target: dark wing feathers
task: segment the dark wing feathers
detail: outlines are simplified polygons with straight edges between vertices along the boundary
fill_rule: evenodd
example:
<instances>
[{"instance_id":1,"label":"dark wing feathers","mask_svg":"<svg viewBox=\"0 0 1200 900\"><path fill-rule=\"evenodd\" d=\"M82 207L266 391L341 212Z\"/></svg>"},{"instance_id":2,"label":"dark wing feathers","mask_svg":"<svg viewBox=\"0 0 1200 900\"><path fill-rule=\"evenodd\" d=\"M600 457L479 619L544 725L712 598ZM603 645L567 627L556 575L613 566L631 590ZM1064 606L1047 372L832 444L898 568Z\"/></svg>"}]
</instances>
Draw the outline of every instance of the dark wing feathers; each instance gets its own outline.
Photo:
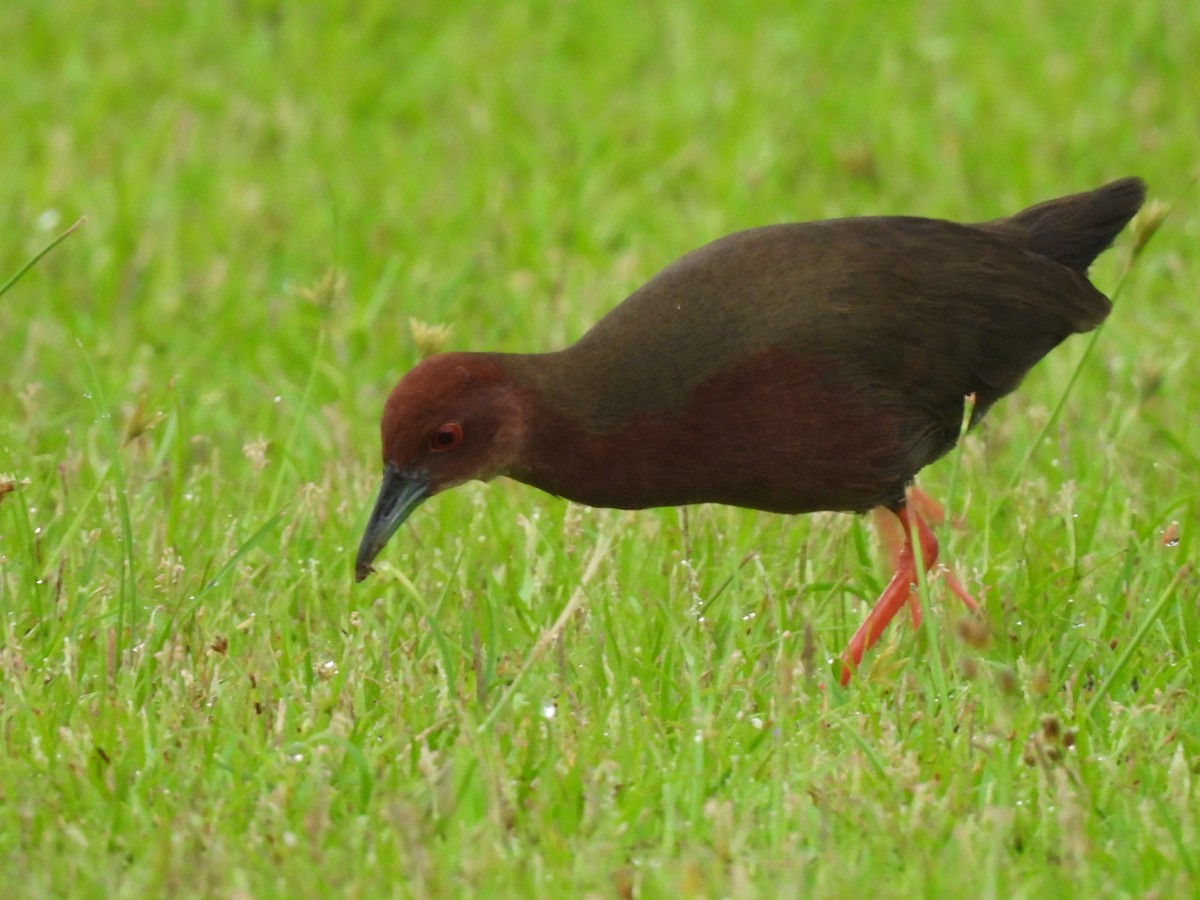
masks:
<instances>
[{"instance_id":1,"label":"dark wing feathers","mask_svg":"<svg viewBox=\"0 0 1200 900\"><path fill-rule=\"evenodd\" d=\"M1111 241L1141 204L1145 189L1138 179L1125 179L1093 191L1033 206L1009 218L975 225L908 217L873 217L771 226L733 234L690 253L670 265L603 318L574 345L558 355L561 365L547 367L543 389L602 428L618 424L634 413L681 410L698 385L762 351L782 349L803 358L830 360L844 372L849 389L880 392L880 403L909 407L939 429L956 429L964 393L977 392L980 416L992 402L1015 388L1027 371L1066 336L1093 328L1107 316L1111 303L1086 279L1085 268Z\"/></svg>"}]
</instances>

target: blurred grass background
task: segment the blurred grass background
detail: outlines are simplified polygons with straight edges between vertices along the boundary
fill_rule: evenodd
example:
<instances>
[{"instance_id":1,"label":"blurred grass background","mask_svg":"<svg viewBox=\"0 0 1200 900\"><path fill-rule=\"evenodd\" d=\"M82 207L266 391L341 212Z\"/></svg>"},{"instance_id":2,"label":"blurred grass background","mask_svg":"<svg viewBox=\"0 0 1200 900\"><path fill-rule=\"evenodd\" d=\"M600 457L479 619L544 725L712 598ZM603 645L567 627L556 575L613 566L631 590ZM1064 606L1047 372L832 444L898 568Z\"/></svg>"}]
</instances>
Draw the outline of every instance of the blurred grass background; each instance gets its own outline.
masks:
<instances>
[{"instance_id":1,"label":"blurred grass background","mask_svg":"<svg viewBox=\"0 0 1200 900\"><path fill-rule=\"evenodd\" d=\"M622 3L161 3L13 2L1 6L1 280L82 215L88 221L0 299L0 733L0 864L15 895L422 896L903 896L1186 895L1195 891L1200 800L1200 619L1193 559L1200 457L1197 272L1200 7L1165 1L1104 10L1079 2L635 5ZM1141 174L1172 211L1134 267L1058 421L1034 447L1088 340L1068 341L922 482L966 527L944 529L945 558L987 602L990 628L970 628L937 580L927 634L894 627L849 691L836 689L829 665L885 578L866 522L847 516L782 517L712 507L624 514L577 508L511 483L467 487L427 503L391 544L374 579L353 587L350 561L376 487L379 409L394 380L419 358L410 320L450 325L449 348L529 351L560 347L674 257L726 232L771 222L885 212L981 220L1127 174ZM1092 269L1100 288L1113 290L1131 258L1128 237ZM577 589L587 600L543 656L531 651Z\"/></svg>"}]
</instances>

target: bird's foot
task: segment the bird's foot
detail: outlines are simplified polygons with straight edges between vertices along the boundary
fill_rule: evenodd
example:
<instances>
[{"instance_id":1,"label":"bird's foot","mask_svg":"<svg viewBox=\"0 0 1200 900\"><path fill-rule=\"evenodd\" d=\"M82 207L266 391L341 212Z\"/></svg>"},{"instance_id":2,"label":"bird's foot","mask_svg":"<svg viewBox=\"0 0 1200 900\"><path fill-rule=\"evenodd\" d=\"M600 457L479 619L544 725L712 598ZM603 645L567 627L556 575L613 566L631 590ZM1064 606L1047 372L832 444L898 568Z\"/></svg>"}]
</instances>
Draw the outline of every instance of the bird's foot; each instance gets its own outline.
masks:
<instances>
[{"instance_id":1,"label":"bird's foot","mask_svg":"<svg viewBox=\"0 0 1200 900\"><path fill-rule=\"evenodd\" d=\"M916 588L917 580L916 558L913 551L912 536L914 529L920 542L922 564L927 573L936 565L938 552L937 541L918 510L905 506L895 512L906 540L896 555L894 574L873 608L852 637L842 657L843 665L840 681L843 686L847 685L867 650L875 644L887 626L904 605L908 605L914 630L920 626L922 613ZM942 575L953 593L973 612L977 612L980 606L952 572L944 566L938 566L938 573Z\"/></svg>"}]
</instances>

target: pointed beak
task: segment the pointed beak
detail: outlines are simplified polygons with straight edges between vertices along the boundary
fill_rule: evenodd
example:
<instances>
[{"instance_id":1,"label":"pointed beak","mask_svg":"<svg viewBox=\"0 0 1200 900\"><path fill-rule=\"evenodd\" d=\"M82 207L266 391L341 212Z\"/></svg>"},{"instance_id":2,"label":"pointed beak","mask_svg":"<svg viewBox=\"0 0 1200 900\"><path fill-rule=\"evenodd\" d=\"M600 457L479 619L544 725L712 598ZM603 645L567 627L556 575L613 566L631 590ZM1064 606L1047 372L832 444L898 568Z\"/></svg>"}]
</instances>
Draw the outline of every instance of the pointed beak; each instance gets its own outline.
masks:
<instances>
[{"instance_id":1,"label":"pointed beak","mask_svg":"<svg viewBox=\"0 0 1200 900\"><path fill-rule=\"evenodd\" d=\"M431 486L429 480L399 471L393 464L387 463L384 468L382 484L358 551L355 566L355 580L361 583L373 570L371 564L390 538L409 515L429 494Z\"/></svg>"}]
</instances>

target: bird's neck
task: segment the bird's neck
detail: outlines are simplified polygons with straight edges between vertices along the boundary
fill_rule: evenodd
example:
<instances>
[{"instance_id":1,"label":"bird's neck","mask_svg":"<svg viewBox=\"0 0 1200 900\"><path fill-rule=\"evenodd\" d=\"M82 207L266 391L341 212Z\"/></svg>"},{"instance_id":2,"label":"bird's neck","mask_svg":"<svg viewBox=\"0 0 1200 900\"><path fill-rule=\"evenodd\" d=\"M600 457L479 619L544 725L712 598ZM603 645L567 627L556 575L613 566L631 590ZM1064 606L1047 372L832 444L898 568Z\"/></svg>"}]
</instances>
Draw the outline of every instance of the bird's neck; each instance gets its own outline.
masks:
<instances>
[{"instance_id":1,"label":"bird's neck","mask_svg":"<svg viewBox=\"0 0 1200 900\"><path fill-rule=\"evenodd\" d=\"M542 354L497 354L494 358L509 376L521 417L521 449L504 474L549 493L596 507L638 508L692 502L673 485L671 456L678 439L665 420L659 428L649 427L639 417L622 419L607 413L604 406L605 384L602 376L569 350Z\"/></svg>"}]
</instances>

